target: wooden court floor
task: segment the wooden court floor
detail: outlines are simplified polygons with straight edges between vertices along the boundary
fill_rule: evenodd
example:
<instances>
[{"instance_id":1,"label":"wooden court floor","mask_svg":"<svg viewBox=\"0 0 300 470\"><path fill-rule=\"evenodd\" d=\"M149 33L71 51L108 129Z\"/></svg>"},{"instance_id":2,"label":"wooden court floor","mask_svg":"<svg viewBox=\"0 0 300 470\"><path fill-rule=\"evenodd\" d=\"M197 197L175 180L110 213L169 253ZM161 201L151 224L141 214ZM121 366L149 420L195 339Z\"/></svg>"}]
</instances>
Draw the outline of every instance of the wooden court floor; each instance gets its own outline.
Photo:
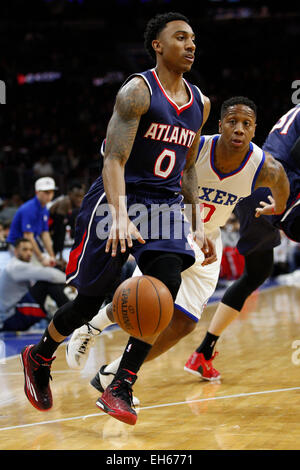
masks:
<instances>
[{"instance_id":1,"label":"wooden court floor","mask_svg":"<svg viewBox=\"0 0 300 470\"><path fill-rule=\"evenodd\" d=\"M99 394L89 384L99 365L109 362L120 354L126 342L126 335L119 329L98 337L84 371L70 371L65 360L65 345L60 346L54 363L52 388L54 399L53 409L47 412L40 412L31 407L23 393L23 375L18 356L9 358L0 364L0 450L169 450L281 450L300 449L300 288L290 287L279 287L251 295L239 319L232 324L218 342L219 355L214 364L223 376L219 383L202 382L183 371L185 360L198 345L215 309L215 304L207 308L196 330L167 353L151 362L144 364L133 392L141 401L137 424L132 426L121 423L102 413L94 404Z\"/></svg>"}]
</instances>

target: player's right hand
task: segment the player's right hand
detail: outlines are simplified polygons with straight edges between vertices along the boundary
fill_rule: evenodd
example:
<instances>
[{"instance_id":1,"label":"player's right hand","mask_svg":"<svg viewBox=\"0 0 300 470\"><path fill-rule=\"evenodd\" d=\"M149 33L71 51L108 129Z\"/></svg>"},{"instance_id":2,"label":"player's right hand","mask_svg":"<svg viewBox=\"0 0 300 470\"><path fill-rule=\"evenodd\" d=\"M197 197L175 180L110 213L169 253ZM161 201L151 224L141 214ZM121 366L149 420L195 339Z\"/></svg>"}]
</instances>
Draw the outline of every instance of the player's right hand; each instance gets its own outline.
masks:
<instances>
[{"instance_id":1,"label":"player's right hand","mask_svg":"<svg viewBox=\"0 0 300 470\"><path fill-rule=\"evenodd\" d=\"M134 238L140 243L144 244L145 242L139 231L134 224L127 216L123 216L113 222L111 228L109 237L107 241L105 250L107 254L111 250L111 256L115 257L117 253L119 243L121 248L121 253L125 253L127 249L132 247L133 243L132 239Z\"/></svg>"},{"instance_id":2,"label":"player's right hand","mask_svg":"<svg viewBox=\"0 0 300 470\"><path fill-rule=\"evenodd\" d=\"M203 263L202 261L202 266L208 265L216 261L217 261L217 255L215 245L207 236L205 236L203 246L201 249L204 254L205 257Z\"/></svg>"}]
</instances>

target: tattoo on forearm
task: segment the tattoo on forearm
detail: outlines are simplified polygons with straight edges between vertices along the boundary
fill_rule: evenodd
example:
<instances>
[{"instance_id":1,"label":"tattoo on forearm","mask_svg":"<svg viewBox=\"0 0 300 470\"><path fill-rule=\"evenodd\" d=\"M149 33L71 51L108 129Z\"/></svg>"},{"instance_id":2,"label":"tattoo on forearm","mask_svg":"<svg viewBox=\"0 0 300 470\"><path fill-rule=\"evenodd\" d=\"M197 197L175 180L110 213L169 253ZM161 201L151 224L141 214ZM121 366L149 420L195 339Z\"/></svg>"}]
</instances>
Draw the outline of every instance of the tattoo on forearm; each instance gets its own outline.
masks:
<instances>
[{"instance_id":1,"label":"tattoo on forearm","mask_svg":"<svg viewBox=\"0 0 300 470\"><path fill-rule=\"evenodd\" d=\"M128 158L135 138L141 116L147 111L150 103L150 97L149 92L145 84L141 82L141 80L132 79L118 94L113 114L108 126L107 139L107 143L105 155L113 159L119 159L124 165Z\"/></svg>"}]
</instances>

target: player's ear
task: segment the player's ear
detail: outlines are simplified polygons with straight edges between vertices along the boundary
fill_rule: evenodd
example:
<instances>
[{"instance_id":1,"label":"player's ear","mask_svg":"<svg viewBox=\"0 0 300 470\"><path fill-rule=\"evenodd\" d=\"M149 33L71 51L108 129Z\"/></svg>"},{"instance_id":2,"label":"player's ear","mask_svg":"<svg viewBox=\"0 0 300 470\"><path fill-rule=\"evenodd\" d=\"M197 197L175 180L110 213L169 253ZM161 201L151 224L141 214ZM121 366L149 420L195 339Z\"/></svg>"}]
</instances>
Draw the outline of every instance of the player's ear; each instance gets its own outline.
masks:
<instances>
[{"instance_id":1,"label":"player's ear","mask_svg":"<svg viewBox=\"0 0 300 470\"><path fill-rule=\"evenodd\" d=\"M161 44L159 40L156 39L152 41L152 46L155 52L155 53L159 53L159 55L162 51L162 47Z\"/></svg>"},{"instance_id":2,"label":"player's ear","mask_svg":"<svg viewBox=\"0 0 300 470\"><path fill-rule=\"evenodd\" d=\"M222 122L223 121L219 120L219 133L222 133Z\"/></svg>"}]
</instances>

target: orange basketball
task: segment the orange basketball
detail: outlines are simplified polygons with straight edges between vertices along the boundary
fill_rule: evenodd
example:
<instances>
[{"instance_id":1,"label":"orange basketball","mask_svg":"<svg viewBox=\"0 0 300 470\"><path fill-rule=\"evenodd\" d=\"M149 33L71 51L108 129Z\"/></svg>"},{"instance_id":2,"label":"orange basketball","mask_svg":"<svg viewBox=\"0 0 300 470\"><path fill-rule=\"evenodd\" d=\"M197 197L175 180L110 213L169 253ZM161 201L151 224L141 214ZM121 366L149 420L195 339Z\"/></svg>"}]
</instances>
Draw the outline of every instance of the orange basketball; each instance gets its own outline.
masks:
<instances>
[{"instance_id":1,"label":"orange basketball","mask_svg":"<svg viewBox=\"0 0 300 470\"><path fill-rule=\"evenodd\" d=\"M139 276L133 277L126 280L119 286L114 295L112 304L114 317L120 327L132 336L140 338L150 337L159 333L167 327L173 315L174 305L170 290L159 280L150 276Z\"/></svg>"}]
</instances>

